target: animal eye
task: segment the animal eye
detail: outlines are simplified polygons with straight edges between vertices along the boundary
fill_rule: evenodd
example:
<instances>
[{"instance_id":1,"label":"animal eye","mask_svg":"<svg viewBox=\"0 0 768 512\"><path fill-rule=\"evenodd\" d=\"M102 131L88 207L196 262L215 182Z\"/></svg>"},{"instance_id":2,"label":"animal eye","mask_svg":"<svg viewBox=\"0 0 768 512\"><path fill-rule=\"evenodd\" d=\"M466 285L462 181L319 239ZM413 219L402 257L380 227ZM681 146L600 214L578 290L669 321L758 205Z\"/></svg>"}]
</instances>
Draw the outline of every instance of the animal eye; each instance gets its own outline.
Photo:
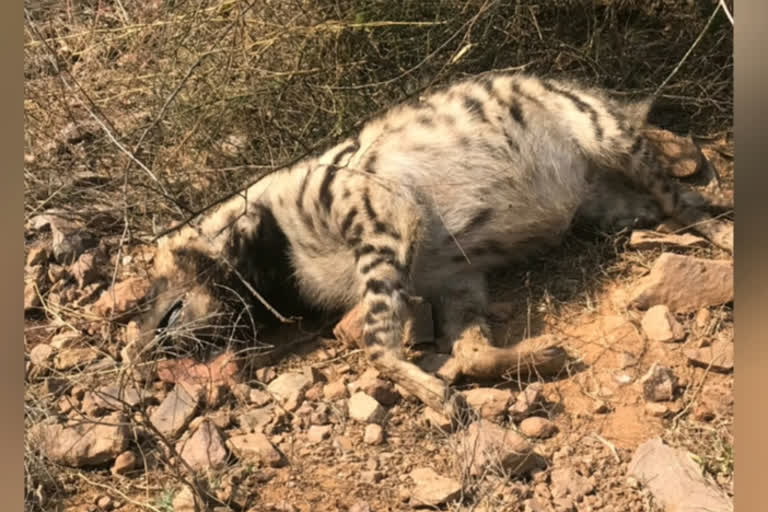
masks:
<instances>
[{"instance_id":1,"label":"animal eye","mask_svg":"<svg viewBox=\"0 0 768 512\"><path fill-rule=\"evenodd\" d=\"M162 331L167 329L173 326L180 316L183 308L183 301L179 300L172 305L165 314L160 322L157 327L157 331Z\"/></svg>"}]
</instances>

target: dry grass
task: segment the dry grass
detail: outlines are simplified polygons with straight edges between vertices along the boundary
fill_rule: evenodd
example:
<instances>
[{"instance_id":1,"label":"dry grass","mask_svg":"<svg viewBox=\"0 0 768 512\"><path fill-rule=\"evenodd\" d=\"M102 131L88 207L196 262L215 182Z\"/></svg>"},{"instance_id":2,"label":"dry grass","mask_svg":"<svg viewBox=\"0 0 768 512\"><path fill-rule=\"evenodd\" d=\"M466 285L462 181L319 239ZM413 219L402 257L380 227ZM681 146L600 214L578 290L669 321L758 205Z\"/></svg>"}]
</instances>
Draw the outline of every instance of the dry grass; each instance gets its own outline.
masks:
<instances>
[{"instance_id":1,"label":"dry grass","mask_svg":"<svg viewBox=\"0 0 768 512\"><path fill-rule=\"evenodd\" d=\"M706 0L684 2L665 0L560 0L553 2L482 0L375 1L229 0L152 0L141 2L90 0L79 2L27 2L25 9L25 218L56 208L79 221L117 255L109 272L114 279L122 275L121 260L124 249L148 242L163 229L190 216L261 175L323 147L390 105L460 76L492 69L516 69L572 77L627 95L651 95L663 84L651 120L671 130L704 136L731 132L733 87L732 25L722 10L712 17L717 2ZM515 292L524 321L509 339L532 334L550 318L567 316L571 309L593 307L591 296L610 279L627 279L630 262L616 256L621 238L567 239L564 253L581 255L564 263L558 252L525 272L511 270L519 285ZM63 471L41 460L28 445L25 461L27 510L39 510L84 483L78 472ZM170 510L170 501L183 476L177 464L160 455L167 467L175 468L173 486L153 471L143 481L146 510ZM85 331L93 321L77 310L50 305L45 322L29 323L25 343L30 347L49 325L72 325ZM40 394L41 380L29 377L25 405L27 425L58 414L56 402ZM706 465L716 474L732 474L729 443L711 443ZM109 322L94 326L94 345L112 356L122 328ZM100 375L60 375L71 384L91 385ZM111 485L108 476L99 474L86 477L101 485ZM152 458L169 451L147 446ZM681 426L687 440L700 435ZM208 483L194 486L203 495Z\"/></svg>"}]
</instances>

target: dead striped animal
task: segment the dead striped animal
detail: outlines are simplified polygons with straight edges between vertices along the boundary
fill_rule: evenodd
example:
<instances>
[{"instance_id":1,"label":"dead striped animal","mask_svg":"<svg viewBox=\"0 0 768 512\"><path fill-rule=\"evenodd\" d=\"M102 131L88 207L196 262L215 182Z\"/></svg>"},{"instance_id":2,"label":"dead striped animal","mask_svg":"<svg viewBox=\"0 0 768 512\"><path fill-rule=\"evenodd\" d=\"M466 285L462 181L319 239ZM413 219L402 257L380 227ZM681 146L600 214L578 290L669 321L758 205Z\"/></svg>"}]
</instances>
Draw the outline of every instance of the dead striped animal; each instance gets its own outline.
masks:
<instances>
[{"instance_id":1,"label":"dead striped animal","mask_svg":"<svg viewBox=\"0 0 768 512\"><path fill-rule=\"evenodd\" d=\"M226 336L216 326L232 326L235 317L289 316L292 298L322 310L346 311L362 307L362 341L371 364L434 409L452 408L449 382L426 373L400 355L407 324L412 320L411 297L424 297L433 305L437 335L453 345L457 374L485 378L504 371L549 373L561 369L566 353L556 346L530 351L494 347L487 320L487 272L558 241L576 218L604 226L632 226L671 217L690 225L723 246L733 243L722 238L702 203L686 192L661 168L653 146L645 135L650 101L621 102L598 90L569 82L508 73L489 73L463 80L399 106L365 124L360 131L321 154L269 174L163 240L155 261L153 304L142 323L142 347L177 325L197 336Z\"/></svg>"}]
</instances>

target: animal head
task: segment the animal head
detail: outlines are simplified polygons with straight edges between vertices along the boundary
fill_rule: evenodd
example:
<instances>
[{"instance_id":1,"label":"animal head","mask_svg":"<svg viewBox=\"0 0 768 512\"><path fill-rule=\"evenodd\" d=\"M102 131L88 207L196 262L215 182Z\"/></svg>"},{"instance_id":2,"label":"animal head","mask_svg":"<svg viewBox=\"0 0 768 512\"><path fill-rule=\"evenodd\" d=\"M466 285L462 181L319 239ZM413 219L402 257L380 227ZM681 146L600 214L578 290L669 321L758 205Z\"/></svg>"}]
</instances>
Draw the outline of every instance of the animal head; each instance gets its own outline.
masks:
<instances>
[{"instance_id":1,"label":"animal head","mask_svg":"<svg viewBox=\"0 0 768 512\"><path fill-rule=\"evenodd\" d=\"M297 311L299 303L285 238L269 210L256 208L236 220L220 215L225 218L211 229L212 222L198 226L188 226L161 244L156 254L152 277L152 290L148 296L146 312L141 319L142 346L158 336L176 346L182 345L186 348L197 348L238 343L253 343L258 328L276 321L276 316L261 303L259 297L277 310L289 316Z\"/></svg>"}]
</instances>

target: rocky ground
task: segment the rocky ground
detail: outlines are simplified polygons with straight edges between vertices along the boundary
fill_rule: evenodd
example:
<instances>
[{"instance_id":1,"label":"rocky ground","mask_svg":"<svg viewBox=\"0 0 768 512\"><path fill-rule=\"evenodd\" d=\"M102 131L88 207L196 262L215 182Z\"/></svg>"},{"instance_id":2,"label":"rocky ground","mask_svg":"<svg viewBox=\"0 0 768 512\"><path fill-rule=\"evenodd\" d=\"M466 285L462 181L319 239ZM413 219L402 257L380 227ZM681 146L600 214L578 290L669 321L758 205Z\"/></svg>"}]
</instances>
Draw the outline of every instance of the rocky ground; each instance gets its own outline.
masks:
<instances>
[{"instance_id":1,"label":"rocky ground","mask_svg":"<svg viewBox=\"0 0 768 512\"><path fill-rule=\"evenodd\" d=\"M673 233L675 226L593 239L572 235L556 253L496 277L492 315L496 337L510 343L543 333L557 336L574 359L565 373L553 379L521 383L512 375L499 382L461 386L476 415L458 422L439 416L369 367L359 349L333 337L331 324L310 333L287 329L265 334L264 341L304 340L278 359L265 354L223 351L207 363L177 355L131 371L120 366L122 348L138 334L131 315L148 289L147 272L153 256L152 248L121 246L118 239L92 239L78 223L49 210L29 220L25 275L26 357L27 484L42 510L263 511L378 511L422 508L487 511L688 510L730 510L733 491L733 288L732 255L691 234ZM727 141L707 142L704 151L721 178L700 181L727 193L732 190L732 158ZM434 372L448 357L424 343L410 353L424 367Z\"/></svg>"}]
</instances>

